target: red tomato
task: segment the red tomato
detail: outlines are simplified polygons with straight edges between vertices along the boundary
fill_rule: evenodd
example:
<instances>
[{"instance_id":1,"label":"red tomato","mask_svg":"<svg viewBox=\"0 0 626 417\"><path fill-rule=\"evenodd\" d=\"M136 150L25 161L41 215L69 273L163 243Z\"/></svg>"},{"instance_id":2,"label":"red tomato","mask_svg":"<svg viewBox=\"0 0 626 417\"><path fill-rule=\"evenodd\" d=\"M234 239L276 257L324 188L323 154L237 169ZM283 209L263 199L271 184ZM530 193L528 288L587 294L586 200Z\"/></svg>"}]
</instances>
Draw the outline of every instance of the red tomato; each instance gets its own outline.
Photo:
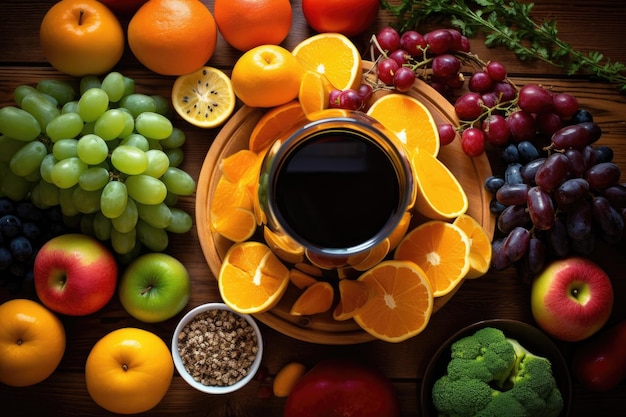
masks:
<instances>
[{"instance_id":1,"label":"red tomato","mask_svg":"<svg viewBox=\"0 0 626 417\"><path fill-rule=\"evenodd\" d=\"M318 32L337 32L349 36L357 35L363 32L375 22L379 9L379 0L302 0L302 5L303 13L309 25Z\"/></svg>"}]
</instances>

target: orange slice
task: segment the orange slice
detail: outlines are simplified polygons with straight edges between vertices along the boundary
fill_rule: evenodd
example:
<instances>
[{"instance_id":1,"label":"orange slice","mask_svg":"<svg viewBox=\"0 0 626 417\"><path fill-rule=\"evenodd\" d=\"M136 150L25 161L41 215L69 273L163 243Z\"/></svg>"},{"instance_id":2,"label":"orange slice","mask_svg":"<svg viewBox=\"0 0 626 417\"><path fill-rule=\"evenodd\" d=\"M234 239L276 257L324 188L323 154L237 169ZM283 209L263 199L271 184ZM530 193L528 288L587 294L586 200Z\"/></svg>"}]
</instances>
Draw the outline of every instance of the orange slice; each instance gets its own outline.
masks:
<instances>
[{"instance_id":1,"label":"orange slice","mask_svg":"<svg viewBox=\"0 0 626 417\"><path fill-rule=\"evenodd\" d=\"M410 225L411 220L412 216L410 211L404 212L404 214L399 223L391 234L387 238L389 241L389 249L390 251L394 250L406 234Z\"/></svg>"},{"instance_id":2,"label":"orange slice","mask_svg":"<svg viewBox=\"0 0 626 417\"><path fill-rule=\"evenodd\" d=\"M258 157L257 153L246 149L242 149L224 158L220 162L220 167L222 175L230 182L235 183L242 181L247 183L250 179L251 174L250 171L254 168L258 161Z\"/></svg>"},{"instance_id":3,"label":"orange slice","mask_svg":"<svg viewBox=\"0 0 626 417\"><path fill-rule=\"evenodd\" d=\"M301 42L293 49L292 53L301 63L305 70L310 70L315 71L325 76L332 87L341 90L352 88L357 88L361 82L362 76L361 57L357 48L351 40L344 35L337 33L321 33L305 39Z\"/></svg>"},{"instance_id":4,"label":"orange slice","mask_svg":"<svg viewBox=\"0 0 626 417\"><path fill-rule=\"evenodd\" d=\"M274 142L274 141L282 136L301 119L305 117L300 101L294 100L287 103L271 109L266 112L259 120L250 134L248 147L251 151L259 153L268 149Z\"/></svg>"},{"instance_id":5,"label":"orange slice","mask_svg":"<svg viewBox=\"0 0 626 417\"><path fill-rule=\"evenodd\" d=\"M223 301L235 311L246 314L259 313L269 310L277 304L283 295L289 282L289 270L273 253L267 245L259 242L248 241L240 243L236 243L229 249L224 258L218 277L218 288Z\"/></svg>"},{"instance_id":6,"label":"orange slice","mask_svg":"<svg viewBox=\"0 0 626 417\"><path fill-rule=\"evenodd\" d=\"M276 375L272 384L274 396L281 398L288 397L296 383L306 372L307 368L303 364L296 362L290 362L279 370Z\"/></svg>"},{"instance_id":7,"label":"orange slice","mask_svg":"<svg viewBox=\"0 0 626 417\"><path fill-rule=\"evenodd\" d=\"M434 297L439 297L449 293L459 284L468 272L470 264L469 260L470 248L469 238L461 228L453 224L436 220L432 220L421 224L409 232L395 250L394 259L414 262L423 270L430 281Z\"/></svg>"},{"instance_id":8,"label":"orange slice","mask_svg":"<svg viewBox=\"0 0 626 417\"><path fill-rule=\"evenodd\" d=\"M470 256L469 254L470 266L465 278L472 279L482 276L489 270L492 254L492 248L491 241L486 231L480 223L468 214L462 214L454 220L453 224L458 226L468 235L470 243Z\"/></svg>"},{"instance_id":9,"label":"orange slice","mask_svg":"<svg viewBox=\"0 0 626 417\"><path fill-rule=\"evenodd\" d=\"M435 157L439 154L440 144L437 127L431 114L422 103L413 97L403 94L392 93L383 96L376 100L367 111L368 115L377 120L387 129L394 133L405 146L410 158L417 148Z\"/></svg>"},{"instance_id":10,"label":"orange slice","mask_svg":"<svg viewBox=\"0 0 626 417\"><path fill-rule=\"evenodd\" d=\"M221 176L216 187L211 201L211 205L209 211L209 224L211 229L228 239L234 242L241 242L247 240L255 233L257 226L256 217L254 212L251 197L247 189L239 183L233 183L229 181L223 176Z\"/></svg>"},{"instance_id":11,"label":"orange slice","mask_svg":"<svg viewBox=\"0 0 626 417\"><path fill-rule=\"evenodd\" d=\"M319 281L307 287L304 291L296 300L292 306L290 313L292 315L310 315L327 312L332 306L334 295L334 290L331 284L325 281Z\"/></svg>"},{"instance_id":12,"label":"orange slice","mask_svg":"<svg viewBox=\"0 0 626 417\"><path fill-rule=\"evenodd\" d=\"M416 151L413 155L413 165L417 191L415 205L416 210L427 217L431 219L443 220L455 218L466 212L468 208L468 199L464 190L455 175L438 159L429 153L420 151Z\"/></svg>"},{"instance_id":13,"label":"orange slice","mask_svg":"<svg viewBox=\"0 0 626 417\"><path fill-rule=\"evenodd\" d=\"M434 301L429 279L421 268L409 261L401 261L391 260L382 262L359 277L359 281L364 283L372 294L370 300L357 310L353 317L360 327L370 334L379 339L390 342L402 342L420 333L427 325L432 314Z\"/></svg>"},{"instance_id":14,"label":"orange slice","mask_svg":"<svg viewBox=\"0 0 626 417\"><path fill-rule=\"evenodd\" d=\"M299 289L303 290L319 281L316 278L301 271L295 268L291 268L289 271L289 276L290 282L296 286Z\"/></svg>"},{"instance_id":15,"label":"orange slice","mask_svg":"<svg viewBox=\"0 0 626 417\"><path fill-rule=\"evenodd\" d=\"M329 107L329 95L331 88L324 76L315 71L307 70L303 75L299 91L298 99L305 115L308 115L325 109Z\"/></svg>"},{"instance_id":16,"label":"orange slice","mask_svg":"<svg viewBox=\"0 0 626 417\"><path fill-rule=\"evenodd\" d=\"M347 320L353 318L357 311L369 301L371 294L366 284L361 281L349 279L341 279L338 284L339 294L339 301L338 303L333 311L333 318L338 321Z\"/></svg>"},{"instance_id":17,"label":"orange slice","mask_svg":"<svg viewBox=\"0 0 626 417\"><path fill-rule=\"evenodd\" d=\"M322 269L316 266L309 263L301 262L299 262L294 265L296 269L297 269L305 273L314 277L322 277L323 275Z\"/></svg>"}]
</instances>

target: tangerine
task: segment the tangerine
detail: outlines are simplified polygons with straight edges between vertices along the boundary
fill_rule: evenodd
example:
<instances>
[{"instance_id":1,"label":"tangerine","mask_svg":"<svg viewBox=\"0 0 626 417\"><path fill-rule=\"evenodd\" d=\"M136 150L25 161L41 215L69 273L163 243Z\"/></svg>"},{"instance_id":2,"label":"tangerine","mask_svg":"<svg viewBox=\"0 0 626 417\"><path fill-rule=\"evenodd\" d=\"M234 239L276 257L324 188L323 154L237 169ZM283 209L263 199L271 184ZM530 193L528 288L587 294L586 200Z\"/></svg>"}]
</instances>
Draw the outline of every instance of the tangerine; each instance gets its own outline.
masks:
<instances>
[{"instance_id":1,"label":"tangerine","mask_svg":"<svg viewBox=\"0 0 626 417\"><path fill-rule=\"evenodd\" d=\"M289 0L215 0L214 7L215 19L220 32L228 44L239 50L244 52L258 46L267 44L278 45L286 38L289 33L292 23L292 9Z\"/></svg>"},{"instance_id":2,"label":"tangerine","mask_svg":"<svg viewBox=\"0 0 626 417\"><path fill-rule=\"evenodd\" d=\"M214 17L203 2L196 0L151 0L146 3L134 14L129 23L127 34L130 49L138 60L149 69L161 75L173 75L178 76L191 73L204 66L213 54L217 41L217 28Z\"/></svg>"}]
</instances>

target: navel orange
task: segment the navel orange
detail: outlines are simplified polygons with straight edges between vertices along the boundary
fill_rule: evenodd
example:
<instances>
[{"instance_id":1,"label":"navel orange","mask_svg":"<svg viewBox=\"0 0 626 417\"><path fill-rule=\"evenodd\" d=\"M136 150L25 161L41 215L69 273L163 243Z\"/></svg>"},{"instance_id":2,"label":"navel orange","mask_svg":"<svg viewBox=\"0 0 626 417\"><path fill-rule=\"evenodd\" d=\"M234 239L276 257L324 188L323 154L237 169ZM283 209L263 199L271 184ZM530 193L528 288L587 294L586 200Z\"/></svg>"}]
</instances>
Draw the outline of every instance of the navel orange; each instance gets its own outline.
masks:
<instances>
[{"instance_id":1,"label":"navel orange","mask_svg":"<svg viewBox=\"0 0 626 417\"><path fill-rule=\"evenodd\" d=\"M246 51L258 46L268 44L278 45L286 38L290 30L292 22L292 9L289 0L215 0L214 7L215 19L221 34L230 45L241 51Z\"/></svg>"},{"instance_id":2,"label":"navel orange","mask_svg":"<svg viewBox=\"0 0 626 417\"><path fill-rule=\"evenodd\" d=\"M393 259L414 262L424 271L430 282L434 297L438 297L448 294L458 286L469 270L470 241L468 237L464 231L454 224L437 220L432 220L421 224L410 231L396 249Z\"/></svg>"},{"instance_id":3,"label":"navel orange","mask_svg":"<svg viewBox=\"0 0 626 417\"><path fill-rule=\"evenodd\" d=\"M248 314L264 312L275 306L283 296L289 282L289 270L274 254L267 245L260 242L246 241L247 242L236 243L230 248L223 259L218 278L218 287L223 301L237 312Z\"/></svg>"},{"instance_id":4,"label":"navel orange","mask_svg":"<svg viewBox=\"0 0 626 417\"><path fill-rule=\"evenodd\" d=\"M214 17L203 2L196 0L150 0L141 7L133 16L129 23L127 34L130 49L138 60L149 69L161 75L181 75L193 72L204 66L213 54L217 40L217 28Z\"/></svg>"},{"instance_id":5,"label":"navel orange","mask_svg":"<svg viewBox=\"0 0 626 417\"><path fill-rule=\"evenodd\" d=\"M421 268L412 262L406 261L388 260L380 263L360 276L358 280L366 285L371 293L370 298L362 307L358 308L353 317L356 322L367 332L379 339L390 342L400 342L408 339L420 333L427 325L432 314L434 299L429 279Z\"/></svg>"}]
</instances>

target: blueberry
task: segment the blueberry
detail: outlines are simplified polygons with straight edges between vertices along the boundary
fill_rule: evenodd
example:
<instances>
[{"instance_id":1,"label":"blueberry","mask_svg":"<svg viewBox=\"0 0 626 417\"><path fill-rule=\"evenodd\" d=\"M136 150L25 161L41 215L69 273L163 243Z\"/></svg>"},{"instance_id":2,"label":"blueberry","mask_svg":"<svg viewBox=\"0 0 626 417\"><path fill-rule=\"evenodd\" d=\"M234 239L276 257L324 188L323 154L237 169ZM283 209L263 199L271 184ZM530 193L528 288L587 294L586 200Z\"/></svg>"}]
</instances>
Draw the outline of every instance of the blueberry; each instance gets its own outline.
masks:
<instances>
[{"instance_id":1,"label":"blueberry","mask_svg":"<svg viewBox=\"0 0 626 417\"><path fill-rule=\"evenodd\" d=\"M41 230L37 224L32 222L24 222L22 226L22 234L32 242L33 241L37 241L41 235Z\"/></svg>"},{"instance_id":2,"label":"blueberry","mask_svg":"<svg viewBox=\"0 0 626 417\"><path fill-rule=\"evenodd\" d=\"M25 236L19 236L12 239L10 243L10 249L11 253L16 260L21 262L25 262L30 258L33 253L33 248L30 242Z\"/></svg>"},{"instance_id":3,"label":"blueberry","mask_svg":"<svg viewBox=\"0 0 626 417\"><path fill-rule=\"evenodd\" d=\"M6 237L10 238L16 236L21 233L22 223L20 219L14 215L8 214L0 217L0 232Z\"/></svg>"},{"instance_id":4,"label":"blueberry","mask_svg":"<svg viewBox=\"0 0 626 417\"><path fill-rule=\"evenodd\" d=\"M28 201L23 201L18 204L16 208L17 214L22 220L27 221L38 221L41 217L41 212L32 202Z\"/></svg>"},{"instance_id":5,"label":"blueberry","mask_svg":"<svg viewBox=\"0 0 626 417\"><path fill-rule=\"evenodd\" d=\"M15 206L13 201L6 197L2 197L4 198L0 198L0 216L3 216L7 214L13 214L15 210Z\"/></svg>"},{"instance_id":6,"label":"blueberry","mask_svg":"<svg viewBox=\"0 0 626 417\"><path fill-rule=\"evenodd\" d=\"M490 176L485 180L484 185L485 190L493 194L495 194L505 183L504 178L497 176Z\"/></svg>"},{"instance_id":7,"label":"blueberry","mask_svg":"<svg viewBox=\"0 0 626 417\"><path fill-rule=\"evenodd\" d=\"M570 123L575 124L586 122L593 122L593 118L592 114L588 111L584 109L579 109L574 115L571 120Z\"/></svg>"},{"instance_id":8,"label":"blueberry","mask_svg":"<svg viewBox=\"0 0 626 417\"><path fill-rule=\"evenodd\" d=\"M508 164L514 163L519 161L520 156L519 153L517 146L512 143L508 145L502 150L501 156L504 161Z\"/></svg>"},{"instance_id":9,"label":"blueberry","mask_svg":"<svg viewBox=\"0 0 626 417\"><path fill-rule=\"evenodd\" d=\"M529 141L521 141L517 146L519 154L520 160L525 163L538 159L540 155L539 151L533 143Z\"/></svg>"},{"instance_id":10,"label":"blueberry","mask_svg":"<svg viewBox=\"0 0 626 417\"><path fill-rule=\"evenodd\" d=\"M3 270L9 267L13 262L13 258L11 253L9 249L3 246L1 247L0 248L0 270Z\"/></svg>"},{"instance_id":11,"label":"blueberry","mask_svg":"<svg viewBox=\"0 0 626 417\"><path fill-rule=\"evenodd\" d=\"M612 148L611 148L607 146L598 146L595 150L596 160L596 164L607 162L611 162L613 158L614 154Z\"/></svg>"}]
</instances>

